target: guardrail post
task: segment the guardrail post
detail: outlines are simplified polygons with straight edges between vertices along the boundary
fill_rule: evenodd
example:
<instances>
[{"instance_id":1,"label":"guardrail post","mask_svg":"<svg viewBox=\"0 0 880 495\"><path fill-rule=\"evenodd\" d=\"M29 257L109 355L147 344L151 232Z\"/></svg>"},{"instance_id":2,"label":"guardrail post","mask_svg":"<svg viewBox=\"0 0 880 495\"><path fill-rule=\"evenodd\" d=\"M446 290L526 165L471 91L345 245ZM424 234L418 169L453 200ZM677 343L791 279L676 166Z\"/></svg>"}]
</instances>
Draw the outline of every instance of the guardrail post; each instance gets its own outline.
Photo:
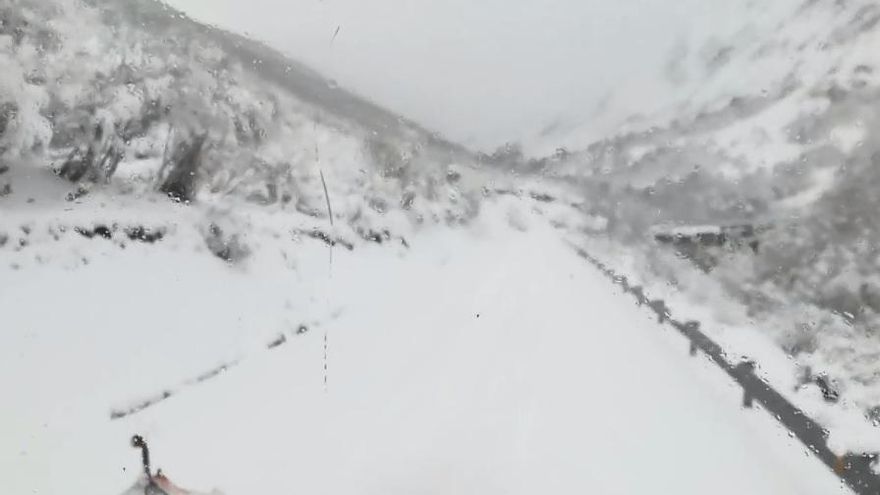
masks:
<instances>
[{"instance_id":1,"label":"guardrail post","mask_svg":"<svg viewBox=\"0 0 880 495\"><path fill-rule=\"evenodd\" d=\"M755 362L746 360L736 365L735 370L742 380L741 384L743 388L743 397L742 406L745 408L752 408L754 397L748 390L747 384L749 383L749 379L754 378L754 374Z\"/></svg>"},{"instance_id":2,"label":"guardrail post","mask_svg":"<svg viewBox=\"0 0 880 495\"><path fill-rule=\"evenodd\" d=\"M642 286L636 285L631 288L632 292L636 299L638 306L641 306L647 302L647 300Z\"/></svg>"},{"instance_id":3,"label":"guardrail post","mask_svg":"<svg viewBox=\"0 0 880 495\"><path fill-rule=\"evenodd\" d=\"M648 304L656 314L658 319L658 323L661 324L665 322L670 316L670 312L663 299L659 299L648 301Z\"/></svg>"}]
</instances>

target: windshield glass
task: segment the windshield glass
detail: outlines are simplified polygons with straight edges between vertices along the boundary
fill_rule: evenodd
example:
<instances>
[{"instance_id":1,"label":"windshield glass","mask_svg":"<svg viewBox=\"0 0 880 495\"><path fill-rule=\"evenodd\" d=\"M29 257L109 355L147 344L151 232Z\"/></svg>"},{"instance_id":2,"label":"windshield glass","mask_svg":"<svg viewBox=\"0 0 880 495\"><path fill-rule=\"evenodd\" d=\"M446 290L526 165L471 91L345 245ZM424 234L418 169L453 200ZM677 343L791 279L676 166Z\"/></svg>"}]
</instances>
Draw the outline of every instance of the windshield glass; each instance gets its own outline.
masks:
<instances>
[{"instance_id":1,"label":"windshield glass","mask_svg":"<svg viewBox=\"0 0 880 495\"><path fill-rule=\"evenodd\" d=\"M879 494L880 448L880 147L870 138L880 125L880 6L869 0L780 0L772 2L709 0L484 0L0 0L0 494L143 495L362 494Z\"/></svg>"}]
</instances>

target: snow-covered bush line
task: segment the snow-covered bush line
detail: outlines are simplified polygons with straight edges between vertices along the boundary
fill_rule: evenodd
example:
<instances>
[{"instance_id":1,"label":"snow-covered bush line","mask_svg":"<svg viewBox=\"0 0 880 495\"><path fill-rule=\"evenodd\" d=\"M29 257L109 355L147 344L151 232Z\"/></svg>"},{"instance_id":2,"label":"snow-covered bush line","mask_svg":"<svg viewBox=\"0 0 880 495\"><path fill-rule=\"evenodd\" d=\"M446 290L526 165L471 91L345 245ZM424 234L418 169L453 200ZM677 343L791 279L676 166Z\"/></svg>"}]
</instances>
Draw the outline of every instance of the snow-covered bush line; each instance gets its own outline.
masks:
<instances>
[{"instance_id":1,"label":"snow-covered bush line","mask_svg":"<svg viewBox=\"0 0 880 495\"><path fill-rule=\"evenodd\" d=\"M305 99L277 81L265 78L264 60L254 60L251 66L216 40L222 35L181 17L152 0L138 3L97 0L13 0L0 7L0 84L0 165L5 169L35 166L53 169L59 177L72 182L71 202L99 189L122 195L161 193L180 201L218 202L232 197L260 206L288 208L319 218L327 218L326 199L319 175L324 173L335 218L363 236L383 230L378 225L389 222L460 224L477 214L483 179L466 153L451 154L433 137L416 128L381 133ZM12 178L23 174L0 174L0 191L9 196L19 189ZM156 11L162 22L140 25L137 9Z\"/></svg>"}]
</instances>

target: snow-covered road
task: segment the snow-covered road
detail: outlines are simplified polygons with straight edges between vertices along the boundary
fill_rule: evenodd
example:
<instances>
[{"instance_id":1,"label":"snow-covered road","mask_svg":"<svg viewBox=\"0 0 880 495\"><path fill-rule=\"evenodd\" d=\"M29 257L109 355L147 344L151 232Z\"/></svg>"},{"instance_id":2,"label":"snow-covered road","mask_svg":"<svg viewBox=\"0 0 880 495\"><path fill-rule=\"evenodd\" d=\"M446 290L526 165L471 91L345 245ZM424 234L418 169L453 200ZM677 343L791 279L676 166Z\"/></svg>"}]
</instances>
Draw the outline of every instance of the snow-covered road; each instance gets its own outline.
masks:
<instances>
[{"instance_id":1,"label":"snow-covered road","mask_svg":"<svg viewBox=\"0 0 880 495\"><path fill-rule=\"evenodd\" d=\"M19 271L8 273L18 285L0 290L0 312L17 325L0 333L0 385L5 389L0 434L14 442L0 442L0 493L119 494L137 478L139 457L126 443L133 432L150 440L155 464L179 485L231 495L309 493L346 494L588 493L603 494L814 494L848 493L831 473L764 413L740 409L740 390L704 360L688 357L686 342L620 294L551 231L536 222L524 233L486 221L468 230L422 232L408 253L375 246L349 252L337 250L330 268L325 247L314 243L302 248L297 272L254 269L255 284L213 277L182 254L180 269L190 265L198 277L167 268L164 282L169 294L187 294L209 277L220 302L208 320L169 321L184 348L168 349L167 336L136 337L140 351L120 359L105 343L134 338L113 314L106 323L120 333L109 339L96 318L85 328L35 328L19 316L38 303L30 297L53 298L48 280ZM119 401L136 400L149 378L132 383L133 377L179 369L181 379L192 375L187 366L164 356L235 353L241 321L268 321L259 305L247 303L262 283L267 290L313 291L307 312L326 316L323 324L271 351L250 350L237 367L134 415L111 422L108 411ZM66 349L81 366L56 367L38 355L40 338L52 342L50 332L79 332ZM106 263L120 280L143 271L134 257L128 263L100 258L76 273L83 279ZM59 389L36 392L18 384L36 372L48 388L58 376ZM197 344L211 334L221 343ZM242 292L242 307L228 293ZM46 357L60 353L45 343ZM115 288L122 298L137 297ZM113 256L135 256L128 249Z\"/></svg>"}]
</instances>

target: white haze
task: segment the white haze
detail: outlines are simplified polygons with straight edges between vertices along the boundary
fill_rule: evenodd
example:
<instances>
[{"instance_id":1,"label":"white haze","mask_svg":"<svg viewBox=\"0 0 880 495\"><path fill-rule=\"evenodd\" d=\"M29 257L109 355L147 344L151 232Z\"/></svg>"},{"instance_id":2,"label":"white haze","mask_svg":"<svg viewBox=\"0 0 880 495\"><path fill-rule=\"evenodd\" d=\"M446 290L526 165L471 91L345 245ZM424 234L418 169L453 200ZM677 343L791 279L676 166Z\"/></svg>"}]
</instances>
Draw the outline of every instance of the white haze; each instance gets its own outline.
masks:
<instances>
[{"instance_id":1,"label":"white haze","mask_svg":"<svg viewBox=\"0 0 880 495\"><path fill-rule=\"evenodd\" d=\"M339 82L343 86L471 148L488 150L507 142L522 142L531 153L543 153L565 143L554 143L554 137L587 126L587 139L597 137L631 113L658 108L671 93L669 83L662 76L662 67L687 40L706 39L741 25L743 3L724 0L313 0L167 0L196 19L257 38Z\"/></svg>"}]
</instances>

